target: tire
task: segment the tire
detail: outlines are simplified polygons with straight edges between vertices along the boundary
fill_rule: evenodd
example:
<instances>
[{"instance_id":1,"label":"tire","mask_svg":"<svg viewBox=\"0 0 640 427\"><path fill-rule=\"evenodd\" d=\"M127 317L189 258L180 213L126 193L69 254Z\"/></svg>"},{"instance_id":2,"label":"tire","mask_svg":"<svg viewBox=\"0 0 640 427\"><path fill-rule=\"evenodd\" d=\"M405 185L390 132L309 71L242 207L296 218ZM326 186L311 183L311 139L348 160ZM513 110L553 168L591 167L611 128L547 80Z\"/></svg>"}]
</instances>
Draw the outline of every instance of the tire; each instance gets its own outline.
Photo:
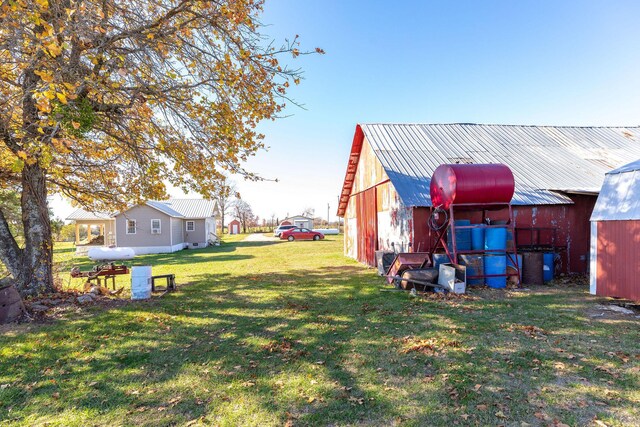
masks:
<instances>
[{"instance_id":1,"label":"tire","mask_svg":"<svg viewBox=\"0 0 640 427\"><path fill-rule=\"evenodd\" d=\"M288 236L287 240L290 241L290 242L295 240L294 236L290 235L291 236Z\"/></svg>"},{"instance_id":2,"label":"tire","mask_svg":"<svg viewBox=\"0 0 640 427\"><path fill-rule=\"evenodd\" d=\"M317 241L321 238L317 235L314 235L313 240L315 241Z\"/></svg>"}]
</instances>

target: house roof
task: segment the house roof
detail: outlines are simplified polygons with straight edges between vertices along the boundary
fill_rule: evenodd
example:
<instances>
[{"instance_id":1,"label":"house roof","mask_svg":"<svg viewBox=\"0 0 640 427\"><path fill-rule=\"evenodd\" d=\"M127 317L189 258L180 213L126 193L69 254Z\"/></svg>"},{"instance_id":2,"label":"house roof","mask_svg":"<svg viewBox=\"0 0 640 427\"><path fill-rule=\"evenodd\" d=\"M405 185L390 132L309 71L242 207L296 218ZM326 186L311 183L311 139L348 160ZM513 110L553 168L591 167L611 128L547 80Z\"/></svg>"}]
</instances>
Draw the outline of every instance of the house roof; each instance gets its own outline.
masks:
<instances>
[{"instance_id":1,"label":"house roof","mask_svg":"<svg viewBox=\"0 0 640 427\"><path fill-rule=\"evenodd\" d=\"M512 169L516 182L516 190L512 202L517 205L568 204L573 202L563 193L597 194L602 184L605 173L621 165L630 158L640 157L640 127L577 127L459 124L361 124L356 127L337 214L343 216L352 189L360 154L365 137L403 202L407 206L431 206L429 187L432 174L440 164L457 163L504 163Z\"/></svg>"},{"instance_id":2,"label":"house roof","mask_svg":"<svg viewBox=\"0 0 640 427\"><path fill-rule=\"evenodd\" d=\"M149 201L147 204L153 203L159 205L161 204L185 218L194 219L206 218L214 216L217 210L217 205L215 201L202 199L170 199L166 201Z\"/></svg>"},{"instance_id":3,"label":"house roof","mask_svg":"<svg viewBox=\"0 0 640 427\"><path fill-rule=\"evenodd\" d=\"M211 217L215 215L217 211L217 206L215 201L200 199L170 199L165 201L160 201L152 200L145 202L146 205L164 213L169 216L177 218L200 219ZM66 220L100 220L112 218L119 214L92 213L81 209L76 209Z\"/></svg>"},{"instance_id":4,"label":"house roof","mask_svg":"<svg viewBox=\"0 0 640 427\"><path fill-rule=\"evenodd\" d=\"M591 221L612 220L640 220L640 160L635 161L607 173L591 217Z\"/></svg>"},{"instance_id":5,"label":"house roof","mask_svg":"<svg viewBox=\"0 0 640 427\"><path fill-rule=\"evenodd\" d=\"M81 221L82 220L107 220L111 218L111 215L107 213L97 212L90 212L83 209L77 209L71 213L66 219L67 220Z\"/></svg>"},{"instance_id":6,"label":"house roof","mask_svg":"<svg viewBox=\"0 0 640 427\"><path fill-rule=\"evenodd\" d=\"M151 200L144 203L148 206L158 210L172 217L184 218L184 215L177 211L172 208L170 204L164 201L159 201Z\"/></svg>"}]
</instances>

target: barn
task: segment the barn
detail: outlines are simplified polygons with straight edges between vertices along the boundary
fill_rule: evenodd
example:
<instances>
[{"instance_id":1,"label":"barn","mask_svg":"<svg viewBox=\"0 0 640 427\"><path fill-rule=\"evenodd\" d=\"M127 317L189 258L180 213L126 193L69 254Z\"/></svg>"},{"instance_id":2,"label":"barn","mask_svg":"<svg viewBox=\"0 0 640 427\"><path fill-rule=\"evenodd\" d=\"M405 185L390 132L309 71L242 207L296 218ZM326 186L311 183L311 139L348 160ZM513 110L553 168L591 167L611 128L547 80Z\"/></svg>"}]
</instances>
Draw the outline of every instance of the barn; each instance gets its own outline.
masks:
<instances>
[{"instance_id":1,"label":"barn","mask_svg":"<svg viewBox=\"0 0 640 427\"><path fill-rule=\"evenodd\" d=\"M504 163L515 173L516 189L512 202L516 229L515 241L519 248L549 248L559 254L557 267L559 272L587 272L589 267L590 237L590 217L606 173L640 156L640 127L574 127L462 124L358 124L355 129L337 214L344 218L345 230L344 250L346 255L373 266L376 250L409 251L430 251L436 244L436 234L426 224L432 212L429 187L432 174L440 164L459 164ZM489 214L493 220L505 217L507 212L496 211ZM469 212L469 220L480 222L481 214Z\"/></svg>"},{"instance_id":2,"label":"barn","mask_svg":"<svg viewBox=\"0 0 640 427\"><path fill-rule=\"evenodd\" d=\"M591 254L590 289L591 293L599 296L616 297L640 301L640 159L607 173L599 196L591 218Z\"/></svg>"}]
</instances>

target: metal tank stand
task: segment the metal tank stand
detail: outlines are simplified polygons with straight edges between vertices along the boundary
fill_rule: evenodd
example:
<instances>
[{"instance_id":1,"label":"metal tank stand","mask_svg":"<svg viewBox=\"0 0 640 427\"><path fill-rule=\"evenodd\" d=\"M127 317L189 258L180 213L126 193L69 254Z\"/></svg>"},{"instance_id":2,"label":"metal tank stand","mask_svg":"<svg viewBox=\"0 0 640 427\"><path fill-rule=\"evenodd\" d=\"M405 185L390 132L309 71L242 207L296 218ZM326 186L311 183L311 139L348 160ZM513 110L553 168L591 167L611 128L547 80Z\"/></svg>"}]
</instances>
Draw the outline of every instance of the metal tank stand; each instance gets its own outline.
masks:
<instances>
[{"instance_id":1,"label":"metal tank stand","mask_svg":"<svg viewBox=\"0 0 640 427\"><path fill-rule=\"evenodd\" d=\"M522 287L520 276L520 271L521 267L518 262L515 227L512 207L510 203L485 203L481 204L451 204L449 210L448 227L443 227L438 237L438 241L443 247L447 255L452 263L457 263L458 254L472 254L483 255L495 253L506 253L507 258L512 262L515 267L516 273L511 273L484 275L486 274L467 276L467 279L484 279L490 277L516 277L518 287ZM456 229L471 229L481 227L488 228L506 227L512 234L514 240L512 253L508 252L508 247L506 251L499 250L457 250ZM456 226L455 221L455 217L456 211L477 212L482 212L482 224L476 224L461 226ZM507 224L495 225L485 225L486 215L486 211L506 209L508 209L508 214L509 218ZM449 250L445 237L446 232L449 227L451 228L452 247L452 251Z\"/></svg>"}]
</instances>

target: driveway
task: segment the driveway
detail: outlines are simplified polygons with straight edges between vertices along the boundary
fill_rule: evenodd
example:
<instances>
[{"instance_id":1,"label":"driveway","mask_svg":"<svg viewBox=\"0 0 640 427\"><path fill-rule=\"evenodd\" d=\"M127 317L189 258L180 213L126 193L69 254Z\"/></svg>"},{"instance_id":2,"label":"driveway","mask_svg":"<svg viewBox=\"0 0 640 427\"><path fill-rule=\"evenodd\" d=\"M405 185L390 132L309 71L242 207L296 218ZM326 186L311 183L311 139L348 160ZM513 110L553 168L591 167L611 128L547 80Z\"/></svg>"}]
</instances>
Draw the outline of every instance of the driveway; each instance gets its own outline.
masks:
<instances>
[{"instance_id":1,"label":"driveway","mask_svg":"<svg viewBox=\"0 0 640 427\"><path fill-rule=\"evenodd\" d=\"M249 242L274 242L279 240L279 238L272 236L267 236L261 233L253 233L249 235L242 241Z\"/></svg>"}]
</instances>

